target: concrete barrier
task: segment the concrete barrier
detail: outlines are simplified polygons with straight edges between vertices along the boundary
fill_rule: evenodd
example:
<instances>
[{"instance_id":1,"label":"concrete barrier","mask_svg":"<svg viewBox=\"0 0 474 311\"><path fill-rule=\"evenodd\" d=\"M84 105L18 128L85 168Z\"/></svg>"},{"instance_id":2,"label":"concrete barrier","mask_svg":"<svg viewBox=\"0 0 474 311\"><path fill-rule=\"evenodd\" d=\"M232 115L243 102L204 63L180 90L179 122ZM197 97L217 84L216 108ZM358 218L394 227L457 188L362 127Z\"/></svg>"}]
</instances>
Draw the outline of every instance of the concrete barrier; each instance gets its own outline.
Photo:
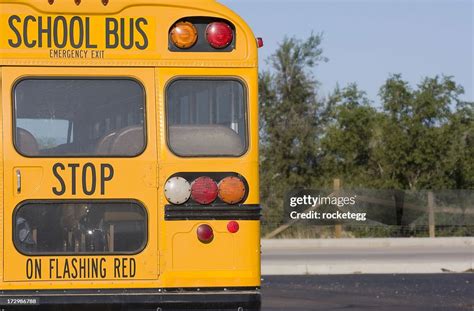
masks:
<instances>
[{"instance_id":1,"label":"concrete barrier","mask_svg":"<svg viewBox=\"0 0 474 311\"><path fill-rule=\"evenodd\" d=\"M261 243L263 249L286 249L307 247L310 248L361 248L404 247L441 247L445 246L466 247L474 247L474 237L449 237L445 238L362 238L358 239L354 238L350 239L262 239Z\"/></svg>"},{"instance_id":2,"label":"concrete barrier","mask_svg":"<svg viewBox=\"0 0 474 311\"><path fill-rule=\"evenodd\" d=\"M262 275L269 275L333 274L353 274L357 273L370 274L436 273L461 273L474 271L474 237L466 238L409 238L353 239L272 240L262 240Z\"/></svg>"}]
</instances>

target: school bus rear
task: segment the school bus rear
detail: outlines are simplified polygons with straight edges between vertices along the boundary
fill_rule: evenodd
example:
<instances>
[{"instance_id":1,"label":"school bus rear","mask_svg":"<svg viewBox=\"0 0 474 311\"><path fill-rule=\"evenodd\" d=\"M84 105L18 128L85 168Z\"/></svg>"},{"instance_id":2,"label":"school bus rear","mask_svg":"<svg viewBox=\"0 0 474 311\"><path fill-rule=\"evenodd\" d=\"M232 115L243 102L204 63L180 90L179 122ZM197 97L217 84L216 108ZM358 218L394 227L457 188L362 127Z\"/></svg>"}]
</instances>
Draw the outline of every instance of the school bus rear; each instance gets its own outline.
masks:
<instances>
[{"instance_id":1,"label":"school bus rear","mask_svg":"<svg viewBox=\"0 0 474 311\"><path fill-rule=\"evenodd\" d=\"M0 64L1 136L0 179L3 202L0 214L0 308L10 309L68 305L124 305L166 310L187 307L208 310L259 310L260 263L258 168L257 44L249 27L233 12L211 0L192 1L112 0L83 1L23 0L14 1L0 0Z\"/></svg>"}]
</instances>

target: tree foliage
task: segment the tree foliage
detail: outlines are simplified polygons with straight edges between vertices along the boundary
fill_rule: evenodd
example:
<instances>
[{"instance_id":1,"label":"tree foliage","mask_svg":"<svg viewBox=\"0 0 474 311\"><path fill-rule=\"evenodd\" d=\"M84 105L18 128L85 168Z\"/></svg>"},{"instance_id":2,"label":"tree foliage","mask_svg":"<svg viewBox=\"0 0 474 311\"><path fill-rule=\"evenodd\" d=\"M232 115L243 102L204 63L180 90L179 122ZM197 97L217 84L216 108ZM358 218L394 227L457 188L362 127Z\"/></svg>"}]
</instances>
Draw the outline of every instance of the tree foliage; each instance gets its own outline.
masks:
<instances>
[{"instance_id":1,"label":"tree foliage","mask_svg":"<svg viewBox=\"0 0 474 311\"><path fill-rule=\"evenodd\" d=\"M260 101L262 142L261 143L261 167L262 171L261 186L262 196L266 204L272 206L273 210L268 210L276 215L281 214L281 201L287 188L304 187L313 183L318 162L317 158L318 140L321 118L321 104L318 100L317 91L317 82L309 71L325 59L320 48L321 35L311 35L307 40L301 41L294 38L285 38L274 55L270 59L272 70L261 73L259 78L260 84Z\"/></svg>"},{"instance_id":2,"label":"tree foliage","mask_svg":"<svg viewBox=\"0 0 474 311\"><path fill-rule=\"evenodd\" d=\"M324 135L321 140L321 169L323 174L330 183L331 176L341 178L346 181L346 185L351 186L365 186L370 183L372 176L372 160L371 158L375 127L378 116L376 110L370 106L370 102L366 96L365 92L359 90L357 84L352 84L342 89L336 88L333 94L328 98L330 117L324 129Z\"/></svg>"},{"instance_id":3,"label":"tree foliage","mask_svg":"<svg viewBox=\"0 0 474 311\"><path fill-rule=\"evenodd\" d=\"M463 188L469 186L459 180L465 180L464 173L460 171L456 172L456 167L466 160L462 154L467 146L466 128L462 129L458 108L464 105L459 98L463 93L463 89L455 83L451 77L443 77L425 78L415 89L411 89L407 82L402 80L401 75L392 75L380 89L380 95L383 107L382 118L379 125L381 135L374 152L374 158L379 167L379 175L380 183L385 187L414 190L427 189L442 189ZM460 173L458 182L453 176Z\"/></svg>"},{"instance_id":4,"label":"tree foliage","mask_svg":"<svg viewBox=\"0 0 474 311\"><path fill-rule=\"evenodd\" d=\"M274 222L281 221L284 194L295 188L319 188L329 186L334 178L342 178L345 185L351 187L418 190L427 189L474 189L474 104L460 100L464 90L449 76L426 77L414 88L398 74L389 76L380 89L378 103L371 102L355 83L342 88L337 87L327 98L318 97L319 85L312 73L317 65L326 60L321 47L321 35L312 35L304 41L286 37L270 59L271 70L262 72L259 77L261 137L261 193L267 221Z\"/></svg>"}]
</instances>

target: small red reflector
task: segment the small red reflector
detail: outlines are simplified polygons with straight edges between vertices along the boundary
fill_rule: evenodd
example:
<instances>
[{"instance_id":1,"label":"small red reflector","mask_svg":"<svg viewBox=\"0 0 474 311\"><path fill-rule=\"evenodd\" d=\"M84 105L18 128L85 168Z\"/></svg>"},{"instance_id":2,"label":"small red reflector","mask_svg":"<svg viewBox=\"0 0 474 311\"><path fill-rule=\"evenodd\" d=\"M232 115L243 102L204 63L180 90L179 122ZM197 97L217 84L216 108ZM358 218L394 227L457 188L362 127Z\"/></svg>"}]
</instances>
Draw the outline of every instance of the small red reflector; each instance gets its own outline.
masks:
<instances>
[{"instance_id":1,"label":"small red reflector","mask_svg":"<svg viewBox=\"0 0 474 311\"><path fill-rule=\"evenodd\" d=\"M234 221L230 221L227 225L227 228L230 233L237 233L239 230L239 226L238 222Z\"/></svg>"},{"instance_id":2,"label":"small red reflector","mask_svg":"<svg viewBox=\"0 0 474 311\"><path fill-rule=\"evenodd\" d=\"M217 49L221 49L225 48L230 45L234 38L234 34L232 28L227 24L223 22L213 22L207 26L206 32L206 36L207 40L212 47Z\"/></svg>"},{"instance_id":3,"label":"small red reflector","mask_svg":"<svg viewBox=\"0 0 474 311\"><path fill-rule=\"evenodd\" d=\"M196 202L203 205L212 203L216 200L218 193L218 187L215 181L209 177L204 176L196 179L191 185L191 198Z\"/></svg>"},{"instance_id":4,"label":"small red reflector","mask_svg":"<svg viewBox=\"0 0 474 311\"><path fill-rule=\"evenodd\" d=\"M214 238L213 229L208 225L200 225L197 229L196 234L197 232L197 236L200 242L207 244L211 242L212 242L213 238Z\"/></svg>"},{"instance_id":5,"label":"small red reflector","mask_svg":"<svg viewBox=\"0 0 474 311\"><path fill-rule=\"evenodd\" d=\"M264 45L264 43L263 38L259 37L258 39L257 37L257 46L258 48L262 48Z\"/></svg>"}]
</instances>

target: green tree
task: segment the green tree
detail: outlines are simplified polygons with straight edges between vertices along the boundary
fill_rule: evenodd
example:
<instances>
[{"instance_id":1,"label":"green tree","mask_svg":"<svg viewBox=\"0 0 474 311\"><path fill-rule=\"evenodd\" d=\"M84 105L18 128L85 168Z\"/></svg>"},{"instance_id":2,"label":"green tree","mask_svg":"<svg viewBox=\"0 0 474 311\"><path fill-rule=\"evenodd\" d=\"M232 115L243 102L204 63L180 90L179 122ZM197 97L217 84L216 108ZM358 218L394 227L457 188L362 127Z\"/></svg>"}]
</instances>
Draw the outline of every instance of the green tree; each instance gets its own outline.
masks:
<instances>
[{"instance_id":1,"label":"green tree","mask_svg":"<svg viewBox=\"0 0 474 311\"><path fill-rule=\"evenodd\" d=\"M321 141L322 150L321 165L328 184L331 182L332 178L336 177L343 178L345 186L364 187L370 184L373 178L373 164L371 159L372 153L374 133L378 116L377 111L373 108L365 92L359 90L357 84L351 84L341 90L337 87L333 94L329 97L330 117L328 125L325 130L325 134Z\"/></svg>"},{"instance_id":2,"label":"green tree","mask_svg":"<svg viewBox=\"0 0 474 311\"><path fill-rule=\"evenodd\" d=\"M425 78L414 91L406 81L402 80L401 75L393 75L385 82L380 91L385 117L381 120L380 131L374 156L378 169L382 187L413 190L428 189L453 188L466 185L457 184L453 174L462 161L460 157L468 142L463 138L468 126L462 131L459 126L462 122L469 123L464 117L456 116L454 109L463 105L460 97L463 93L463 89L453 81L451 77Z\"/></svg>"},{"instance_id":3,"label":"green tree","mask_svg":"<svg viewBox=\"0 0 474 311\"><path fill-rule=\"evenodd\" d=\"M321 47L321 35L312 35L304 41L293 38L285 38L270 59L271 70L261 73L259 78L260 88L261 152L261 184L262 202L265 208L264 213L266 221L276 223L282 220L282 211L284 194L291 189L298 187L310 187L314 181L318 163L317 158L318 142L317 138L321 131L321 114L323 107L317 96L317 83L310 71L320 62L325 61Z\"/></svg>"},{"instance_id":4,"label":"green tree","mask_svg":"<svg viewBox=\"0 0 474 311\"><path fill-rule=\"evenodd\" d=\"M330 186L334 177L341 177L346 187L381 189L392 189L395 200L395 213L389 212L388 217L396 216L398 225L403 225L406 219L416 215L406 214L404 219L404 190L447 189L474 189L474 104L462 101L463 88L447 75L424 79L414 88L398 74L390 76L380 89L380 109L375 109L363 91L355 83L341 89L337 87L327 99L321 99L318 95L319 84L311 72L320 63L326 61L321 48L321 35L311 35L307 40L286 37L269 60L270 69L259 74L261 157L261 199L264 210L264 230L270 230L283 220L283 198L288 191L297 188L318 188ZM461 203L470 207L470 195ZM402 228L398 234L407 234Z\"/></svg>"},{"instance_id":5,"label":"green tree","mask_svg":"<svg viewBox=\"0 0 474 311\"><path fill-rule=\"evenodd\" d=\"M458 189L474 189L474 103L470 102L463 102L457 105L457 110L450 118L450 126L448 131L455 141L451 146L449 156L452 162L445 173L452 181L453 188Z\"/></svg>"}]
</instances>

